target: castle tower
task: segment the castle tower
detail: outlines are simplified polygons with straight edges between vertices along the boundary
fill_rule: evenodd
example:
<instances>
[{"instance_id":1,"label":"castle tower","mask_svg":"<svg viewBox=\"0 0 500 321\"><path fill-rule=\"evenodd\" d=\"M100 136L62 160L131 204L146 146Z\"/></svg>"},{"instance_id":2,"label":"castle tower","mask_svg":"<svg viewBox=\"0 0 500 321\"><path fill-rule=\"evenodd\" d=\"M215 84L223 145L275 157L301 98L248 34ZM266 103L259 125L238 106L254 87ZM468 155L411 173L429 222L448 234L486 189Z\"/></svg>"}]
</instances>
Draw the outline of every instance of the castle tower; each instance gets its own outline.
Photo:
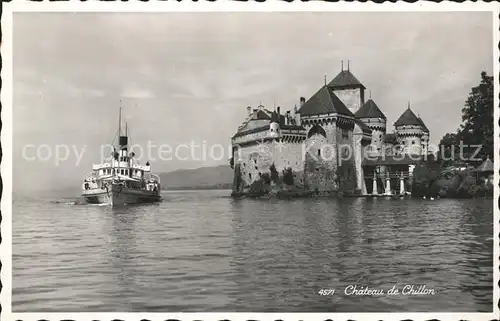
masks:
<instances>
[{"instance_id":1,"label":"castle tower","mask_svg":"<svg viewBox=\"0 0 500 321\"><path fill-rule=\"evenodd\" d=\"M371 98L355 113L355 117L360 120L371 130L372 136L371 144L372 148L372 151L381 153L384 143L384 139L386 131L386 126L387 118L373 100Z\"/></svg>"},{"instance_id":2,"label":"castle tower","mask_svg":"<svg viewBox=\"0 0 500 321\"><path fill-rule=\"evenodd\" d=\"M280 136L280 116L279 111L280 113L280 106L279 108L278 106L277 111L272 112L270 123L269 133L269 137L274 138L279 138Z\"/></svg>"},{"instance_id":3,"label":"castle tower","mask_svg":"<svg viewBox=\"0 0 500 321\"><path fill-rule=\"evenodd\" d=\"M414 113L411 109L408 102L408 107L394 124L396 132L396 138L402 149L402 152L408 154L422 154L422 139L424 136L424 127L422 121Z\"/></svg>"},{"instance_id":4,"label":"castle tower","mask_svg":"<svg viewBox=\"0 0 500 321\"><path fill-rule=\"evenodd\" d=\"M343 61L341 72L327 85L352 113L355 114L364 103L364 93L365 87L350 71L349 62L348 60L347 70L344 70Z\"/></svg>"},{"instance_id":5,"label":"castle tower","mask_svg":"<svg viewBox=\"0 0 500 321\"><path fill-rule=\"evenodd\" d=\"M430 132L429 130L423 121L420 116L418 118L421 123L423 131L423 135L421 139L421 144L422 154L426 155L429 151L428 147L429 147Z\"/></svg>"},{"instance_id":6,"label":"castle tower","mask_svg":"<svg viewBox=\"0 0 500 321\"><path fill-rule=\"evenodd\" d=\"M344 191L354 191L356 187L356 179L354 165L354 158L348 146L353 146L353 131L355 124L354 115L328 85L323 85L316 93L306 100L301 98L301 107L297 112L300 116L301 125L305 128L308 134L305 142L304 169L304 184L309 191L324 191L328 192L335 191L340 188Z\"/></svg>"}]
</instances>

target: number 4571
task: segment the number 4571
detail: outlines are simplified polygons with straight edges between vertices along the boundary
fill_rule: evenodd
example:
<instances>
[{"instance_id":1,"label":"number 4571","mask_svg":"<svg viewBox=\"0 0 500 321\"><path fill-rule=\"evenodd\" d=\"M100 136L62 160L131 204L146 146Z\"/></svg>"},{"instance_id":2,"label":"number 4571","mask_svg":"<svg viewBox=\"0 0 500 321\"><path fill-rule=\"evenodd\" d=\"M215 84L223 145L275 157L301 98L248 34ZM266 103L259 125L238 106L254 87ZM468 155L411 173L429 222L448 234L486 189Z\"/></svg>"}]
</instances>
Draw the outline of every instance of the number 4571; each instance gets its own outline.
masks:
<instances>
[{"instance_id":1,"label":"number 4571","mask_svg":"<svg viewBox=\"0 0 500 321\"><path fill-rule=\"evenodd\" d=\"M333 295L335 292L335 290L333 289L320 289L318 292L319 295L327 296L329 295Z\"/></svg>"}]
</instances>

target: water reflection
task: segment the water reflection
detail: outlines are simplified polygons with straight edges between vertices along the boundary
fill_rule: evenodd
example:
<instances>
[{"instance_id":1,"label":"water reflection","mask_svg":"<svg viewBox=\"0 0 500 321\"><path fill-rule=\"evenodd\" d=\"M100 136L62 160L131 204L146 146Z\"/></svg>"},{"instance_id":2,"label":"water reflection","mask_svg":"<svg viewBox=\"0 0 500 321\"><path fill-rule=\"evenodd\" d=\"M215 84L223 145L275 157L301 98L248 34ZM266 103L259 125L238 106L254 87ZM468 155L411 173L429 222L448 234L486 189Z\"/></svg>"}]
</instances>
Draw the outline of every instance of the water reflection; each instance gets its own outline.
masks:
<instances>
[{"instance_id":1,"label":"water reflection","mask_svg":"<svg viewBox=\"0 0 500 321\"><path fill-rule=\"evenodd\" d=\"M117 293L117 296L124 296L134 290L134 282L135 272L131 263L134 261L134 253L136 253L136 231L135 224L138 214L135 207L123 209L118 211L114 209L108 209L104 211L103 215L110 217L109 221L111 227L108 233L108 246L111 264L116 273L115 275L122 293Z\"/></svg>"},{"instance_id":2,"label":"water reflection","mask_svg":"<svg viewBox=\"0 0 500 321\"><path fill-rule=\"evenodd\" d=\"M469 237L464 244L464 248L463 255L467 256L468 260L463 260L462 264L467 278L463 278L460 285L462 292L471 293L477 303L478 311L485 312L491 311L491 296L488 294L491 288L491 277L493 270L493 256L487 254L493 253L493 236L491 233L491 227L487 222L492 219L491 208L487 206L485 207L482 201L469 202L464 210L464 215L460 216L460 225L462 230L459 232L463 239Z\"/></svg>"}]
</instances>

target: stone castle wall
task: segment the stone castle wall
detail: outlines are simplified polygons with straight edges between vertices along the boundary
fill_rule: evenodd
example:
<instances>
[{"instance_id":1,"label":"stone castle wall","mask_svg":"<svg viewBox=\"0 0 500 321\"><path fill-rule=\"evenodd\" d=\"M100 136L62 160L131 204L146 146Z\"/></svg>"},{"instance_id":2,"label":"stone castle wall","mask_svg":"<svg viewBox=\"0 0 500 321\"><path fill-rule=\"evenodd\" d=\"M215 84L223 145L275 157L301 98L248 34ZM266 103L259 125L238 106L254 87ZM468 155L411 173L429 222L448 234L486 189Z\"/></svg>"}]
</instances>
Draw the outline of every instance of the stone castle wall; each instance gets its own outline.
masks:
<instances>
[{"instance_id":1,"label":"stone castle wall","mask_svg":"<svg viewBox=\"0 0 500 321\"><path fill-rule=\"evenodd\" d=\"M383 149L385 132L382 131L378 129L372 129L372 137L371 144L372 152L376 153L380 153L383 152L382 147Z\"/></svg>"},{"instance_id":2,"label":"stone castle wall","mask_svg":"<svg viewBox=\"0 0 500 321\"><path fill-rule=\"evenodd\" d=\"M336 150L333 148L328 148L330 145L327 138L319 134L315 134L306 140L305 146L307 151L305 154L304 177L305 182L304 185L306 191L315 192L319 192L332 191L337 189L335 182L335 169L334 162L336 162Z\"/></svg>"},{"instance_id":3,"label":"stone castle wall","mask_svg":"<svg viewBox=\"0 0 500 321\"><path fill-rule=\"evenodd\" d=\"M313 192L329 192L338 190L336 171L337 171L337 160L338 156L337 139L337 127L335 122L328 122L321 125L327 137L317 134L313 135L306 140L305 145L306 152L305 157L304 178L306 191ZM313 127L311 124L305 126L307 133Z\"/></svg>"},{"instance_id":4,"label":"stone castle wall","mask_svg":"<svg viewBox=\"0 0 500 321\"><path fill-rule=\"evenodd\" d=\"M356 179L356 175L355 156L357 153L353 139L353 130L345 130L341 128L337 127L336 133L337 137L336 141L339 155L339 162L337 166L337 172L339 184L339 189L343 192L347 194L354 194L356 190L357 184Z\"/></svg>"},{"instance_id":5,"label":"stone castle wall","mask_svg":"<svg viewBox=\"0 0 500 321\"><path fill-rule=\"evenodd\" d=\"M240 147L234 155L235 163L235 176L240 175L240 186L233 186L233 190L241 192L248 188L253 184L262 179L266 175L272 176L271 170L273 164L281 182L283 177L285 171L291 170L293 177L293 185L297 188L302 188L304 183L303 178L304 163L303 152L304 151L302 142L288 142L276 143L276 141L267 141L263 143Z\"/></svg>"},{"instance_id":6,"label":"stone castle wall","mask_svg":"<svg viewBox=\"0 0 500 321\"><path fill-rule=\"evenodd\" d=\"M363 160L365 156L366 150L365 146L370 143L367 141L363 141L363 132L357 125L353 132L353 144L355 153L354 158L354 164L356 175L356 188L362 195L366 195L367 191L364 177L364 173L362 165Z\"/></svg>"},{"instance_id":7,"label":"stone castle wall","mask_svg":"<svg viewBox=\"0 0 500 321\"><path fill-rule=\"evenodd\" d=\"M358 87L354 89L338 89L334 90L334 94L346 105L354 115L364 103L364 91Z\"/></svg>"},{"instance_id":8,"label":"stone castle wall","mask_svg":"<svg viewBox=\"0 0 500 321\"><path fill-rule=\"evenodd\" d=\"M402 148L403 153L410 154L417 154L421 153L422 149L422 137L424 133L420 127L421 126L405 126L396 128L397 132L397 140Z\"/></svg>"}]
</instances>

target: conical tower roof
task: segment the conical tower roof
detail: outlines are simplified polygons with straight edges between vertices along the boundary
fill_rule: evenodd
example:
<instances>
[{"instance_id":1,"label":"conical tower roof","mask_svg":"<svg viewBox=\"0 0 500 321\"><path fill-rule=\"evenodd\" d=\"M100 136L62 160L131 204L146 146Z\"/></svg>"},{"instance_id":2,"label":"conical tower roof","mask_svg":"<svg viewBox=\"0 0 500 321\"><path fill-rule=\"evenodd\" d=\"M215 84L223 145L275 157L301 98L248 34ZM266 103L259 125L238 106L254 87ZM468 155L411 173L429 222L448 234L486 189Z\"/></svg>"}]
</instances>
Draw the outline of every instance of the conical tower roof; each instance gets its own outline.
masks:
<instances>
[{"instance_id":1,"label":"conical tower roof","mask_svg":"<svg viewBox=\"0 0 500 321\"><path fill-rule=\"evenodd\" d=\"M314 94L311 98L306 101L303 106L299 109L298 113L302 116L308 116L315 115L332 113L336 113L349 116L353 116L352 112L347 108L344 104L333 92L333 91L326 86L324 86Z\"/></svg>"},{"instance_id":2,"label":"conical tower roof","mask_svg":"<svg viewBox=\"0 0 500 321\"><path fill-rule=\"evenodd\" d=\"M398 119L394 124L395 127L407 125L422 125L422 123L419 119L410 108L409 106Z\"/></svg>"},{"instance_id":3,"label":"conical tower roof","mask_svg":"<svg viewBox=\"0 0 500 321\"><path fill-rule=\"evenodd\" d=\"M353 88L360 87L364 89L365 89L365 86L349 71L351 70L342 70L328 85L328 87L335 88L344 88L349 87Z\"/></svg>"},{"instance_id":4,"label":"conical tower roof","mask_svg":"<svg viewBox=\"0 0 500 321\"><path fill-rule=\"evenodd\" d=\"M364 118L380 118L387 119L387 118L371 98L355 113L355 117L359 119Z\"/></svg>"},{"instance_id":5,"label":"conical tower roof","mask_svg":"<svg viewBox=\"0 0 500 321\"><path fill-rule=\"evenodd\" d=\"M423 121L421 117L418 117L419 120L423 128L424 132L428 133L430 132L429 130Z\"/></svg>"}]
</instances>

